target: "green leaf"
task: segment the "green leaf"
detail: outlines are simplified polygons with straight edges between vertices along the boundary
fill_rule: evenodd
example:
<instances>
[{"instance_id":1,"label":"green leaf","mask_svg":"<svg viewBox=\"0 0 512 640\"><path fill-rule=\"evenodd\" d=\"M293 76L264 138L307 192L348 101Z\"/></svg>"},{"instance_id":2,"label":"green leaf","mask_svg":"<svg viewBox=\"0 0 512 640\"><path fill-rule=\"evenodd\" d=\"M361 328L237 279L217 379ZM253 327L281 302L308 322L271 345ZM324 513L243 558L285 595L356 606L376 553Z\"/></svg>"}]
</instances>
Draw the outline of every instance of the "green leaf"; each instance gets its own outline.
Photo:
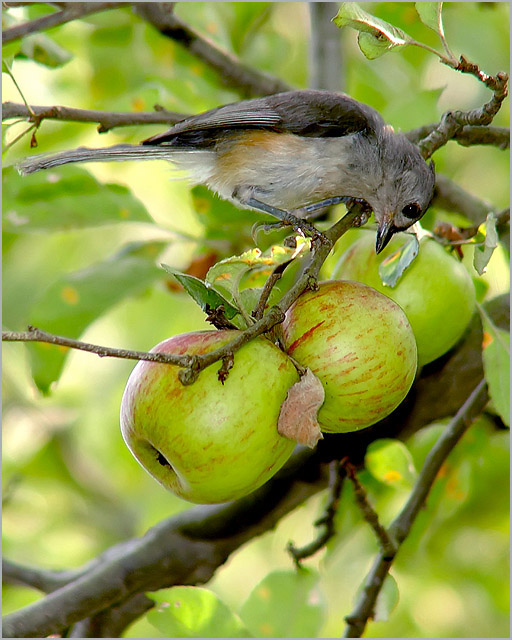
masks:
<instances>
[{"instance_id":1,"label":"green leaf","mask_svg":"<svg viewBox=\"0 0 512 640\"><path fill-rule=\"evenodd\" d=\"M337 15L333 20L338 27L342 27L347 26L358 31L358 43L361 50L368 59L374 59L396 47L409 45L415 42L402 30L366 12L355 2L346 2L341 4Z\"/></svg>"},{"instance_id":2,"label":"green leaf","mask_svg":"<svg viewBox=\"0 0 512 640\"><path fill-rule=\"evenodd\" d=\"M206 278L207 282L223 293L230 300L237 300L243 278L245 285L252 288L263 286L266 280L273 270L279 265L290 261L300 253L308 244L299 242L299 246L295 249L274 245L264 252L257 248L247 251L240 255L231 257L220 261L209 269ZM245 309L249 312L253 309Z\"/></svg>"},{"instance_id":3,"label":"green leaf","mask_svg":"<svg viewBox=\"0 0 512 640\"><path fill-rule=\"evenodd\" d=\"M510 426L510 333L497 327L482 307L479 307L484 331L483 350L483 360L485 376L488 384L489 393L495 409L506 425Z\"/></svg>"},{"instance_id":4,"label":"green leaf","mask_svg":"<svg viewBox=\"0 0 512 640\"><path fill-rule=\"evenodd\" d=\"M3 230L19 233L23 232L68 230L129 221L152 222L151 218L142 204L134 197L129 189L121 185L110 183L102 184L84 169L76 167L67 167L62 171L44 171L25 177L20 177L12 166L3 170Z\"/></svg>"},{"instance_id":5,"label":"green leaf","mask_svg":"<svg viewBox=\"0 0 512 640\"><path fill-rule=\"evenodd\" d=\"M376 479L392 487L404 489L411 489L416 479L416 472L411 454L407 448L402 442L392 439L379 439L370 444L367 450L365 458L365 467Z\"/></svg>"},{"instance_id":6,"label":"green leaf","mask_svg":"<svg viewBox=\"0 0 512 640\"><path fill-rule=\"evenodd\" d=\"M391 574L388 574L380 591L374 608L374 612L372 617L374 622L383 622L387 621L399 602L399 589L395 579ZM354 597L354 602L357 602L362 594L367 580L367 575L358 588Z\"/></svg>"},{"instance_id":7,"label":"green leaf","mask_svg":"<svg viewBox=\"0 0 512 640\"><path fill-rule=\"evenodd\" d=\"M179 586L147 595L158 604L155 608L148 612L147 620L168 638L185 638L189 637L218 638L250 637L239 617L233 612L212 592L204 588L189 586Z\"/></svg>"},{"instance_id":8,"label":"green leaf","mask_svg":"<svg viewBox=\"0 0 512 640\"><path fill-rule=\"evenodd\" d=\"M316 572L308 570L298 571L276 571L269 574L255 587L242 607L240 613L241 618L254 637L263 637L284 638L301 637L312 638L316 637L323 623L326 607L323 597L318 586L319 576Z\"/></svg>"},{"instance_id":9,"label":"green leaf","mask_svg":"<svg viewBox=\"0 0 512 640\"><path fill-rule=\"evenodd\" d=\"M29 59L48 67L53 68L62 66L72 59L72 54L63 48L45 34L38 33L28 36L22 40L19 52L15 57Z\"/></svg>"},{"instance_id":10,"label":"green leaf","mask_svg":"<svg viewBox=\"0 0 512 640\"><path fill-rule=\"evenodd\" d=\"M399 602L399 590L397 582L392 575L388 574L385 579L383 586L378 596L374 611L373 620L376 622L383 622L387 621Z\"/></svg>"},{"instance_id":11,"label":"green leaf","mask_svg":"<svg viewBox=\"0 0 512 640\"><path fill-rule=\"evenodd\" d=\"M415 5L416 10L422 22L428 27L436 32L442 37L444 37L442 21L442 2L416 2Z\"/></svg>"},{"instance_id":12,"label":"green leaf","mask_svg":"<svg viewBox=\"0 0 512 640\"><path fill-rule=\"evenodd\" d=\"M208 283L196 277L181 272L165 264L160 265L169 273L174 276L206 314L212 309L217 309L222 305L224 308L224 312L227 318L231 320L239 313L238 309L230 304L226 298Z\"/></svg>"},{"instance_id":13,"label":"green leaf","mask_svg":"<svg viewBox=\"0 0 512 640\"><path fill-rule=\"evenodd\" d=\"M480 225L479 232L481 232L485 237L483 245L476 245L474 253L474 266L479 275L482 275L485 271L494 251L498 245L498 234L496 228L497 218L493 211L487 215L486 222L482 225Z\"/></svg>"},{"instance_id":14,"label":"green leaf","mask_svg":"<svg viewBox=\"0 0 512 640\"><path fill-rule=\"evenodd\" d=\"M394 287L405 271L412 263L417 256L419 251L419 243L416 235L410 235L409 240L402 245L399 249L383 260L379 266L379 274L384 285Z\"/></svg>"},{"instance_id":15,"label":"green leaf","mask_svg":"<svg viewBox=\"0 0 512 640\"><path fill-rule=\"evenodd\" d=\"M62 277L48 288L34 306L30 318L30 324L49 332L75 339L79 337L90 324L123 299L144 289L157 279L161 278L162 272L155 264L156 258L167 244L162 242L134 243L108 259ZM60 377L69 349L47 344L30 343L26 345L29 350L32 375L37 386L43 394L49 393L51 384Z\"/></svg>"}]
</instances>

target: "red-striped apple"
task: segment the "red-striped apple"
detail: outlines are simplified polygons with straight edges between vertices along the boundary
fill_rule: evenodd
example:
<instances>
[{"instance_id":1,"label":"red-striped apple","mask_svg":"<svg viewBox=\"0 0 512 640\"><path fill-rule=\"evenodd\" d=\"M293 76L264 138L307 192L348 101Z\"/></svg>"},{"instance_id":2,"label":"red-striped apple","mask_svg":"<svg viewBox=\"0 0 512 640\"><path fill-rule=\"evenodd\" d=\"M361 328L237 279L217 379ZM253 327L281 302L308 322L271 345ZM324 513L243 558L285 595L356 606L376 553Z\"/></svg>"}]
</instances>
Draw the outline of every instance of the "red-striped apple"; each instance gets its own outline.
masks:
<instances>
[{"instance_id":1,"label":"red-striped apple","mask_svg":"<svg viewBox=\"0 0 512 640\"><path fill-rule=\"evenodd\" d=\"M319 427L326 432L345 432L358 430L374 424L388 415L402 402L413 382L417 365L417 353L414 335L405 314L396 303L374 289L360 283L345 281L320 282L318 290L305 292L288 310L283 326L284 345L288 353L302 365L308 367L320 380L324 386L325 400L318 414Z\"/></svg>"},{"instance_id":2,"label":"red-striped apple","mask_svg":"<svg viewBox=\"0 0 512 640\"><path fill-rule=\"evenodd\" d=\"M178 366L140 360L129 377L121 404L121 430L126 443L137 460L163 486L184 499L199 503L216 503L234 500L255 490L277 472L290 456L296 443L278 434L277 425L281 406L286 398L288 389L300 378L289 357L265 338L259 336L234 353L234 364L223 384L218 379L219 361L203 370L193 384L185 386L178 380ZM170 338L155 346L152 351L179 354L203 354L225 345L239 333L225 330L191 332Z\"/></svg>"}]
</instances>

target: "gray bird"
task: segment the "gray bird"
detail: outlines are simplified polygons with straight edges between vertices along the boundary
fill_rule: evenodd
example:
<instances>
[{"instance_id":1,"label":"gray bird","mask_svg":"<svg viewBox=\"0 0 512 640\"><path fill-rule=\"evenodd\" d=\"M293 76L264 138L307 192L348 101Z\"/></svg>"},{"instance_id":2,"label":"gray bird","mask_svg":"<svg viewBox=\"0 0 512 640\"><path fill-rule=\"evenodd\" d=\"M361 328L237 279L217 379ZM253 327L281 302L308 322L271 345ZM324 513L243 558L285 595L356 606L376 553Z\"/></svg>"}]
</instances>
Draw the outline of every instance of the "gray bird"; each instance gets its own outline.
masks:
<instances>
[{"instance_id":1,"label":"gray bird","mask_svg":"<svg viewBox=\"0 0 512 640\"><path fill-rule=\"evenodd\" d=\"M121 145L96 149L80 148L51 155L36 155L23 160L17 167L22 175L74 162L165 159L188 171L193 181L207 186L222 198L233 201L239 206L264 211L286 222L323 206L353 198L364 200L373 210L378 225L376 248L377 254L386 246L394 233L405 230L421 218L432 200L435 181L434 165L425 162L415 145L385 122L376 110L343 94L314 90L299 90L228 104L185 119L164 132L135 145Z\"/></svg>"}]
</instances>

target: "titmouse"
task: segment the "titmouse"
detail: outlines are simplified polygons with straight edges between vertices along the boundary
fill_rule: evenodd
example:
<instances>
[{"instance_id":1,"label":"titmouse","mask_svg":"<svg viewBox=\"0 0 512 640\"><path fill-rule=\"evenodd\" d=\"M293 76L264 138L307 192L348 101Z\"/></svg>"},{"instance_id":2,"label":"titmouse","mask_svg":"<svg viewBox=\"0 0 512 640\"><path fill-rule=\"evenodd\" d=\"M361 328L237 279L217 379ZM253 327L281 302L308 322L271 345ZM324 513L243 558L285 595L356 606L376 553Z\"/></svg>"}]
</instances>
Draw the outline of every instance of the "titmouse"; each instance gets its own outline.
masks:
<instances>
[{"instance_id":1,"label":"titmouse","mask_svg":"<svg viewBox=\"0 0 512 640\"><path fill-rule=\"evenodd\" d=\"M380 252L396 232L405 230L423 216L433 196L435 179L433 163L427 165L417 149L403 134L395 132L374 109L343 94L317 90L297 90L225 105L178 122L167 131L145 140L139 145L120 145L97 149L80 148L51 155L32 156L22 161L17 168L22 175L72 162L164 159L187 171L194 182L206 185L221 197L232 201L244 208L258 209L288 222L323 206L353 198L365 200L373 211L378 225L376 251Z\"/></svg>"}]
</instances>

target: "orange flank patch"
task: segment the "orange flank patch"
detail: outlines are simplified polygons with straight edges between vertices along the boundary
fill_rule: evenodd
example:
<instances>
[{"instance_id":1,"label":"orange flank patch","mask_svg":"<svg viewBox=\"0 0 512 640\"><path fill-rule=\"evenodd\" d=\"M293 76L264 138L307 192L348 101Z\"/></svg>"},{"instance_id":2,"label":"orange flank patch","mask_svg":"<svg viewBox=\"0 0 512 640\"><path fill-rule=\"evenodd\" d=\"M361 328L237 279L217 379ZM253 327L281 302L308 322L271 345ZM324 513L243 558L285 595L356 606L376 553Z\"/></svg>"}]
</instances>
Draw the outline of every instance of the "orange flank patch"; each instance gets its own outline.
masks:
<instances>
[{"instance_id":1,"label":"orange flank patch","mask_svg":"<svg viewBox=\"0 0 512 640\"><path fill-rule=\"evenodd\" d=\"M299 137L292 134L276 133L269 131L254 131L244 133L236 137L233 144L228 147L224 152L219 155L216 170L216 174L220 176L233 173L236 175L240 168L246 165L248 156L252 156L254 152L260 150L268 153L279 154L284 151L286 154L301 153L303 147L303 143Z\"/></svg>"},{"instance_id":2,"label":"orange flank patch","mask_svg":"<svg viewBox=\"0 0 512 640\"><path fill-rule=\"evenodd\" d=\"M70 286L65 286L61 291L61 297L67 304L74 305L78 303L79 299L79 295L77 290Z\"/></svg>"}]
</instances>

